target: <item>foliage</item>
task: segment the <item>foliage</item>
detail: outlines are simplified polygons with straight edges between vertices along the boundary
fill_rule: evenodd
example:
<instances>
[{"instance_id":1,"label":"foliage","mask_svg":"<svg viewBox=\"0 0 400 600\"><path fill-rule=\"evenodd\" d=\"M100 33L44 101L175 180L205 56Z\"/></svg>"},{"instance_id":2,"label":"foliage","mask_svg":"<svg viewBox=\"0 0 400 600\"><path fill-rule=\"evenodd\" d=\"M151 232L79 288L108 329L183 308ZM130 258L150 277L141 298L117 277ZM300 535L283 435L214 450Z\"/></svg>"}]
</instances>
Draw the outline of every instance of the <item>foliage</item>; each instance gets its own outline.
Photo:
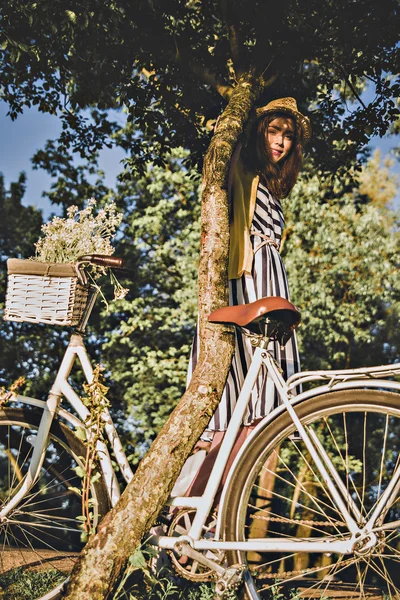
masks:
<instances>
[{"instance_id":1,"label":"foliage","mask_svg":"<svg viewBox=\"0 0 400 600\"><path fill-rule=\"evenodd\" d=\"M400 181L399 177L394 175L390 170L396 162L387 155L382 162L381 152L376 150L373 156L368 162L364 169L360 173L359 179L360 183L359 191L360 195L366 195L368 201L370 201L376 206L383 209L387 207L388 203L395 197Z\"/></svg>"},{"instance_id":2,"label":"foliage","mask_svg":"<svg viewBox=\"0 0 400 600\"><path fill-rule=\"evenodd\" d=\"M109 408L110 404L106 396L108 389L103 383L103 369L97 364L93 372L93 378L92 382L83 384L85 395L82 399L83 404L88 408L89 413L85 421L85 428L79 427L76 432L77 437L81 440L86 448L86 453L83 459L83 464L75 468L76 473L82 480L81 487L70 487L69 489L81 497L82 514L77 519L81 522L80 526L82 530L81 541L86 542L91 534L95 532L94 517L93 511L95 502L91 497L91 486L101 478L101 473L98 468L97 443L104 440L104 431L105 423L103 419L104 412Z\"/></svg>"},{"instance_id":3,"label":"foliage","mask_svg":"<svg viewBox=\"0 0 400 600\"><path fill-rule=\"evenodd\" d=\"M189 171L182 165L188 153L176 149L166 158L167 164L165 169L149 164L143 176L133 180L127 179L118 186L116 202L124 207L125 217L122 238L118 241L117 254L124 256L134 274L130 295L114 305L116 314L103 321L103 332L112 328L111 334L106 334L102 349L102 359L112 373L111 398L115 397L114 406L123 399L131 415L128 427L134 462L144 452L181 396L185 386L188 357L194 330L197 309L196 286L199 234L199 205L198 198L199 176L195 170Z\"/></svg>"},{"instance_id":4,"label":"foliage","mask_svg":"<svg viewBox=\"0 0 400 600\"><path fill-rule=\"evenodd\" d=\"M107 197L109 190L104 181L104 172L98 169L99 152L94 152L81 163L77 161L73 151L60 146L54 141L48 139L43 148L37 151L32 159L33 169L44 169L52 178L51 188L43 193L43 196L48 198L52 204L58 206L65 216L68 207L75 205L82 209L85 198L95 198L98 204Z\"/></svg>"},{"instance_id":5,"label":"foliage","mask_svg":"<svg viewBox=\"0 0 400 600\"><path fill-rule=\"evenodd\" d=\"M156 167L163 165L168 151L180 145L191 150L190 158L199 165L208 143L213 122L225 101L231 100L212 145L216 153L209 152L204 186L203 207L214 210L213 214L226 214L226 198L222 181L233 147L249 113L250 105L258 98L261 103L281 95L295 95L303 112L312 112L314 133L311 149L314 163L322 174L352 172L360 151L373 133L383 135L399 115L394 99L399 95L399 83L391 79L394 53L398 53L399 10L396 0L350 2L343 0L286 0L282 2L194 0L139 0L134 3L104 0L21 2L6 0L2 4L1 41L4 52L0 69L3 99L7 101L13 118L27 106L37 105L40 110L59 114L64 126L55 151L61 157L71 151L88 158L105 144L117 143L128 151L127 167L145 175L149 158ZM141 371L138 350L132 350L137 378L130 392L137 402L142 393L140 382L151 375L147 393L153 385L154 393L141 399L146 412L134 415L144 419L146 444L155 431L146 425L156 421L164 410L163 389L181 385L181 357L191 333L186 314L180 311L174 287L159 272L171 274L173 282L186 283L173 268L184 261L179 253L159 257L143 232L144 246L133 246L134 261L146 259L156 272L146 274L151 284L134 283L146 301L138 302L141 320L123 300L118 308L123 319L114 319L115 362L120 383L131 382L128 354L134 341L142 342L144 334L153 333L144 348L145 369ZM210 244L203 245L200 311L203 317L209 299L223 298L224 268L210 258L208 272L203 268ZM171 223L157 224L151 213L145 214L152 235L168 248L162 233ZM154 386L157 358L163 358L172 341L175 355L167 355L167 367ZM357 94L366 80L372 81L375 97L367 106ZM131 127L122 130L109 109L126 110ZM214 249L220 250L227 231L227 218L218 235L212 230ZM167 456L177 469L189 451L188 443L181 453ZM115 573L108 572L106 566L96 586L110 586ZM178 232L191 236L196 230L187 223L189 211L181 217L185 224ZM210 374L222 389L225 371L211 368ZM139 501L136 522L141 527L148 515ZM216 171L217 177L217 196L211 195L209 183ZM138 530L125 549L137 543L144 530ZM158 205L164 219L172 216L162 202ZM344 224L356 221L346 206ZM222 336L216 331L214 348L223 343ZM352 292L364 298L362 284ZM357 104L346 106L342 100L351 97ZM339 298L346 297L346 285L339 289ZM345 330L338 335L341 344L349 332ZM176 317L167 322L162 310ZM84 582L71 580L70 590ZM158 331L165 332L167 343L162 342ZM210 281L210 292L206 300L204 290ZM348 177L346 193L354 179ZM155 322L160 328L153 336ZM135 479L127 491L135 489ZM160 489L167 484L161 477ZM329 248L321 246L329 257ZM160 269L160 257L166 264ZM366 310L358 315L366 319ZM94 555L87 551L85 560ZM343 354L341 347L334 354Z\"/></svg>"},{"instance_id":6,"label":"foliage","mask_svg":"<svg viewBox=\"0 0 400 600\"><path fill-rule=\"evenodd\" d=\"M21 376L9 386L7 390L2 386L0 388L0 409L6 404L15 398L16 394L21 387L25 384L25 377Z\"/></svg>"},{"instance_id":7,"label":"foliage","mask_svg":"<svg viewBox=\"0 0 400 600\"><path fill-rule=\"evenodd\" d=\"M397 321L400 309L399 298L398 264L399 246L398 216L393 211L381 210L379 204L371 203L367 204L357 189L350 193L341 193L339 182L336 197L332 197L315 175L308 181L302 181L293 192L286 208L287 222L287 240L284 259L287 268L292 298L302 311L303 323L300 329L300 349L303 368L341 368L392 362L398 358L400 340L397 329L392 325ZM364 195L366 182L364 178Z\"/></svg>"},{"instance_id":8,"label":"foliage","mask_svg":"<svg viewBox=\"0 0 400 600\"><path fill-rule=\"evenodd\" d=\"M115 600L214 600L215 583L195 583L178 577L166 563L159 571L155 572L148 566L155 557L157 550L144 544L131 555L128 566L114 595ZM237 594L232 590L226 594L226 600L237 600Z\"/></svg>"},{"instance_id":9,"label":"foliage","mask_svg":"<svg viewBox=\"0 0 400 600\"><path fill-rule=\"evenodd\" d=\"M26 176L22 173L19 177L17 182L11 183L8 190L5 187L3 174L0 174L0 209L2 216L6 215L7 219L3 218L0 222L0 258L2 262L1 279L1 287L4 288L5 278L5 261L9 256L20 257L26 257L33 247L34 242L38 236L42 222L42 216L41 211L32 206L27 207L22 204L22 200L25 192L26 184Z\"/></svg>"},{"instance_id":10,"label":"foliage","mask_svg":"<svg viewBox=\"0 0 400 600\"><path fill-rule=\"evenodd\" d=\"M396 0L349 2L345 0L286 0L280 3L262 0L205 0L138 0L134 3L104 0L25 2L6 0L2 4L1 42L4 56L0 68L3 97L10 106L10 113L13 119L26 107L35 105L43 112L58 113L63 121L63 130L57 145L60 156L71 150L89 158L105 144L111 145L116 141L129 152L130 167L144 168L148 159L162 165L166 152L179 144L191 150L190 158L200 164L209 140L211 126L242 74L252 74L266 90L263 101L283 95L296 95L302 109L312 109L315 135L311 144L315 161L329 171L348 167L371 135L383 135L396 118L399 84L389 76L394 72L398 51L399 12ZM109 109L127 111L128 121L136 126L121 132L116 113L110 114ZM367 81L376 94L367 106L358 94ZM137 135L137 128L145 134L144 138ZM351 101L347 108L341 100Z\"/></svg>"}]
</instances>

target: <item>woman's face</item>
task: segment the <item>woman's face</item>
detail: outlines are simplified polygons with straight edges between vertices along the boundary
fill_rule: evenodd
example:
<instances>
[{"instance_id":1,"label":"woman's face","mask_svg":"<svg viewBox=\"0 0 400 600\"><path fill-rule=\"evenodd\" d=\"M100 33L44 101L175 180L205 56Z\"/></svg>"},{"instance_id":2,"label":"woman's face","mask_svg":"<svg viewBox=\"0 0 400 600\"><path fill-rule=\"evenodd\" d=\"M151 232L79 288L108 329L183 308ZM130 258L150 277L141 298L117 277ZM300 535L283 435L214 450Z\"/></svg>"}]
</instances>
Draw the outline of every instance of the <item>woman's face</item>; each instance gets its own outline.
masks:
<instances>
[{"instance_id":1,"label":"woman's face","mask_svg":"<svg viewBox=\"0 0 400 600\"><path fill-rule=\"evenodd\" d=\"M279 116L270 121L267 132L267 140L272 156L272 160L276 163L286 158L289 154L293 146L295 135L295 129L293 120L291 117Z\"/></svg>"}]
</instances>

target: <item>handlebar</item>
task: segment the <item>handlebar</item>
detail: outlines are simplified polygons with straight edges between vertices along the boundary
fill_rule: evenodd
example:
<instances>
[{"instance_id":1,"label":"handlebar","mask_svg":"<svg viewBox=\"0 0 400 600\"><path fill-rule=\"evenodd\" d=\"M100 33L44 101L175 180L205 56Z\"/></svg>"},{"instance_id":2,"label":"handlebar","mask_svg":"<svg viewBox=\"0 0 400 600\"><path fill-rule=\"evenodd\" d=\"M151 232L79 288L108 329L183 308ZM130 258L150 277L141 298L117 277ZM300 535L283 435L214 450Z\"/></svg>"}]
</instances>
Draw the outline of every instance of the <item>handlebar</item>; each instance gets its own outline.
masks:
<instances>
[{"instance_id":1,"label":"handlebar","mask_svg":"<svg viewBox=\"0 0 400 600\"><path fill-rule=\"evenodd\" d=\"M75 264L75 268L79 280L82 285L87 286L88 284L88 280L85 268L89 265L95 265L103 267L121 270L123 269L123 259L121 258L107 255L95 254L90 254L86 255L83 255L78 258Z\"/></svg>"},{"instance_id":2,"label":"handlebar","mask_svg":"<svg viewBox=\"0 0 400 600\"><path fill-rule=\"evenodd\" d=\"M78 258L78 263L90 263L99 266L110 268L119 269L123 269L123 259L121 258L107 255L95 254L91 254L89 255L84 255Z\"/></svg>"}]
</instances>

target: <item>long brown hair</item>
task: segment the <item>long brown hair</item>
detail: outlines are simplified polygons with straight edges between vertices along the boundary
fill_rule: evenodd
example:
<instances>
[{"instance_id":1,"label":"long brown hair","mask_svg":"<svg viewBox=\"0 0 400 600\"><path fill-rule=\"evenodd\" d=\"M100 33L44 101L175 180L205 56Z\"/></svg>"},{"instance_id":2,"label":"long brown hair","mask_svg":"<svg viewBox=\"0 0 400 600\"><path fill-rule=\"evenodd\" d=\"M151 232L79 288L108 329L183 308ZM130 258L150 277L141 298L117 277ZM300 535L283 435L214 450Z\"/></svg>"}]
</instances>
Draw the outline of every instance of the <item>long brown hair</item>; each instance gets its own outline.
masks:
<instances>
[{"instance_id":1,"label":"long brown hair","mask_svg":"<svg viewBox=\"0 0 400 600\"><path fill-rule=\"evenodd\" d=\"M253 124L246 145L243 150L242 155L244 164L247 170L255 172L259 175L261 180L267 187L273 196L279 199L285 198L291 191L297 180L302 163L302 159L303 155L295 119L289 114L282 112L271 112L260 118ZM278 117L291 117L295 130L295 134L291 150L288 157L277 163L273 161L271 150L267 142L268 138L268 127L271 121Z\"/></svg>"}]
</instances>

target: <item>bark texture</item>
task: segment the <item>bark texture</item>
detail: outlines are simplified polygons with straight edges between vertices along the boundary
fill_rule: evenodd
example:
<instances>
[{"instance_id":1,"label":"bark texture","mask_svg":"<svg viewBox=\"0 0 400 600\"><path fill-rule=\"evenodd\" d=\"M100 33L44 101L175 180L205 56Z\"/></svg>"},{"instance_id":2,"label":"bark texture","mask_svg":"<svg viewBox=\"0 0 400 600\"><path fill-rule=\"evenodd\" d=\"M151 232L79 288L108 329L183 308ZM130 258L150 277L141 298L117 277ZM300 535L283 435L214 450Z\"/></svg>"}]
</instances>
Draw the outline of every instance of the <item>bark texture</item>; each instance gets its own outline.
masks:
<instances>
[{"instance_id":1,"label":"bark texture","mask_svg":"<svg viewBox=\"0 0 400 600\"><path fill-rule=\"evenodd\" d=\"M227 270L229 231L229 219L226 183L229 163L234 148L246 122L258 91L258 86L250 74L241 77L230 98L229 103L222 116L205 157L202 194L202 231L199 273L199 303L201 343L198 363L189 387L139 466L134 478L127 487L116 507L107 514L100 524L96 535L91 538L74 569L65 598L79 600L86 598L97 600L109 597L117 579L127 560L138 546L165 504L178 474L196 442L207 425L221 397L234 350L234 336L231 328L208 323L207 314L228 303Z\"/></svg>"}]
</instances>

